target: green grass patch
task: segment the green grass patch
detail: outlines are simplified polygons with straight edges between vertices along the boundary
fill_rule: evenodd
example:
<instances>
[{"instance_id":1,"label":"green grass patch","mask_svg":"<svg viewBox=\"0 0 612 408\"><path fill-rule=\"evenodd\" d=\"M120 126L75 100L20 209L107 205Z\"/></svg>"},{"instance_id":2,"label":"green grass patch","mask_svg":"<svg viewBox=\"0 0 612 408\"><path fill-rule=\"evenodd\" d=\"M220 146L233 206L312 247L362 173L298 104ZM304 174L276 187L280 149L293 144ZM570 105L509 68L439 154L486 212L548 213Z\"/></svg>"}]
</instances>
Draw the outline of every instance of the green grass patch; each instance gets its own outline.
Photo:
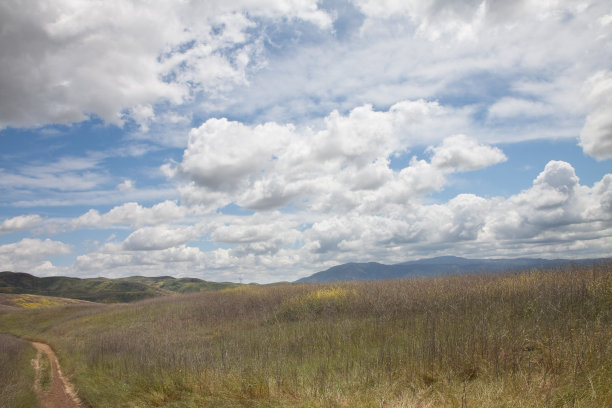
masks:
<instances>
[{"instance_id":1,"label":"green grass patch","mask_svg":"<svg viewBox=\"0 0 612 408\"><path fill-rule=\"evenodd\" d=\"M51 387L53 379L53 375L51 361L46 353L41 353L39 361L40 366L39 367L40 372L39 373L39 382L40 386L43 391L47 391Z\"/></svg>"}]
</instances>

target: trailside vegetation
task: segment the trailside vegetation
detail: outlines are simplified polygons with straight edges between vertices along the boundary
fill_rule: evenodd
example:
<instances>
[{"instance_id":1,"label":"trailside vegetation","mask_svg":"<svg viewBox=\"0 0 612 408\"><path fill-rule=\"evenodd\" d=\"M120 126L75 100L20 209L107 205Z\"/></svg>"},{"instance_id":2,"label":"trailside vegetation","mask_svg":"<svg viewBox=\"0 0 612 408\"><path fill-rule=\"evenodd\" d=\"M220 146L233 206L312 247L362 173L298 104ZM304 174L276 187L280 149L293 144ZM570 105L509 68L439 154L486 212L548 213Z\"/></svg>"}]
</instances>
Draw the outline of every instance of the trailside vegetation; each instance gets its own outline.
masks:
<instances>
[{"instance_id":1,"label":"trailside vegetation","mask_svg":"<svg viewBox=\"0 0 612 408\"><path fill-rule=\"evenodd\" d=\"M152 406L167 407L594 407L612 406L612 263L517 273L325 284L281 284L261 286L243 286L219 291L158 298L124 305L70 306L30 310L0 312L0 330L50 342L84 403L92 407Z\"/></svg>"},{"instance_id":2,"label":"trailside vegetation","mask_svg":"<svg viewBox=\"0 0 612 408\"><path fill-rule=\"evenodd\" d=\"M35 374L32 362L36 355L35 349L26 341L6 333L0 333L0 406L8 408L19 408L34 407L38 406L39 402L34 391Z\"/></svg>"}]
</instances>

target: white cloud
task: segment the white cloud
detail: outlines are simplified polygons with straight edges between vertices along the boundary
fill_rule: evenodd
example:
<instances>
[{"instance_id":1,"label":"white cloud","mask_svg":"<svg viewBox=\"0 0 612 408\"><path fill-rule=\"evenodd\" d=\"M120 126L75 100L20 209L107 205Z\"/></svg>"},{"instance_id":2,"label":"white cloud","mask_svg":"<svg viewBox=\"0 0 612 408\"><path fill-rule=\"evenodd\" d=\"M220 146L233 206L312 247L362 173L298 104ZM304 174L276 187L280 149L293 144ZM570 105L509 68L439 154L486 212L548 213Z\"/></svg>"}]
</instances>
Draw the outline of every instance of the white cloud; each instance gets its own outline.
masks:
<instances>
[{"instance_id":1,"label":"white cloud","mask_svg":"<svg viewBox=\"0 0 612 408\"><path fill-rule=\"evenodd\" d=\"M533 117L549 115L554 113L554 109L550 106L540 102L510 97L504 97L489 107L488 112L490 118L501 119L521 117Z\"/></svg>"},{"instance_id":2,"label":"white cloud","mask_svg":"<svg viewBox=\"0 0 612 408\"><path fill-rule=\"evenodd\" d=\"M600 160L612 158L612 71L600 71L588 79L585 85L587 96L588 110L589 112L580 136L580 143L586 153Z\"/></svg>"},{"instance_id":3,"label":"white cloud","mask_svg":"<svg viewBox=\"0 0 612 408\"><path fill-rule=\"evenodd\" d=\"M93 209L82 215L74 219L70 223L72 228L84 228L88 227L105 228L109 228L119 226L137 226L163 224L172 221L176 221L181 219L187 215L187 211L185 207L181 207L174 201L167 200L149 207L143 207L135 202L129 202L113 208L104 214L100 214L97 210Z\"/></svg>"},{"instance_id":4,"label":"white cloud","mask_svg":"<svg viewBox=\"0 0 612 408\"><path fill-rule=\"evenodd\" d=\"M238 259L246 257L274 257L286 252L286 248L293 248L300 240L302 236L299 223L300 216L293 217L285 215L279 212L275 212L271 214L264 213L246 217L228 217L227 222L221 221L209 223L210 237L213 242L229 244L233 244L233 248L229 251L229 255Z\"/></svg>"},{"instance_id":5,"label":"white cloud","mask_svg":"<svg viewBox=\"0 0 612 408\"><path fill-rule=\"evenodd\" d=\"M59 207L81 205L86 207L117 204L134 201L157 201L176 197L178 194L176 188L164 185L158 185L150 187L121 192L119 189L103 189L87 191L70 191L70 194L66 194L62 191L52 191L50 192L38 191L38 193L42 193L42 197L30 198L33 194L14 194L16 198L11 203L16 207Z\"/></svg>"},{"instance_id":6,"label":"white cloud","mask_svg":"<svg viewBox=\"0 0 612 408\"><path fill-rule=\"evenodd\" d=\"M311 0L258 0L142 3L114 0L94 4L75 0L18 2L9 0L0 5L0 128L76 122L95 115L108 123L134 122L123 128L121 141L149 139L149 143L76 157L76 153L45 163L28 154L1 153L4 160L35 158L24 164L0 169L0 188L10 206L85 206L93 209L71 220L45 220L46 230L123 228L131 233L124 241L110 242L79 256L70 270L75 274L195 274L219 280L244 274L252 281L287 279L341 262L371 260L390 262L448 253L477 256L529 256L609 254L612 243L612 175L606 175L591 187L582 185L570 163L551 161L528 189L505 198L462 194L445 202L430 195L446 188L454 173L482 169L507 159L493 144L531 139L575 139L582 127L581 142L585 152L599 159L611 158L609 55L600 51L610 49L610 11L607 2L439 0L424 1L364 0L342 3L355 19L337 13L337 3ZM46 274L60 271L44 257L53 257L49 247L64 255L66 248L51 241L32 240L1 247L7 264ZM151 159L161 161L169 182L155 185L150 168L119 175L108 157L139 156L136 167ZM4 219L0 232L24 230L43 222L36 215ZM61 127L50 127L50 146L64 152ZM231 203L255 211L255 215L227 215L222 208ZM12 249L25 255L29 246L35 255L19 264L8 252ZM177 150L162 150L161 146L185 149L182 159L175 163ZM423 158L409 152L429 146ZM116 204L110 211L94 206ZM185 147L188 126L194 126Z\"/></svg>"},{"instance_id":7,"label":"white cloud","mask_svg":"<svg viewBox=\"0 0 612 408\"><path fill-rule=\"evenodd\" d=\"M388 201L397 203L439 189L445 184L445 173L480 169L503 161L505 157L501 151L464 136L444 137L440 130L431 140L444 140L441 146L431 148L433 158L431 163L414 158L407 167L396 173L390 169L390 156L404 153L414 145L423 142L424 134L431 135L437 122L461 114L432 102L418 100L397 102L386 111L375 111L371 105L360 106L343 115L335 111L325 118L322 129L302 128L270 122L262 125L250 126L224 119L210 119L198 128L191 131L188 145L181 162L174 166L163 166L167 176L186 179L190 182L180 188L186 203L221 207L234 201L244 207L260 210L276 209L292 203L319 211L339 211L361 207L383 205Z\"/></svg>"},{"instance_id":8,"label":"white cloud","mask_svg":"<svg viewBox=\"0 0 612 408\"><path fill-rule=\"evenodd\" d=\"M243 244L247 244L255 242L269 241L281 236L284 241L289 241L291 236L295 239L296 235L290 232L295 232L291 224L287 222L279 212L272 216L277 220L271 219L267 216L256 216L239 218L233 219L231 224L220 225L214 228L211 234L211 238L216 242ZM284 232L278 235L279 230Z\"/></svg>"},{"instance_id":9,"label":"white cloud","mask_svg":"<svg viewBox=\"0 0 612 408\"><path fill-rule=\"evenodd\" d=\"M161 250L182 245L190 241L197 239L202 234L196 226L178 227L172 227L165 225L144 227L137 230L130 234L123 243L122 248L128 251L138 251Z\"/></svg>"},{"instance_id":10,"label":"white cloud","mask_svg":"<svg viewBox=\"0 0 612 408\"><path fill-rule=\"evenodd\" d=\"M301 123L336 109L343 113L358 105L371 104L381 109L405 99L458 99L465 109L476 99L496 122L484 123L468 114L461 127L450 125L447 134L464 133L488 142L540 138L574 137L585 116L579 103L580 86L588 75L609 65L604 52L610 37L606 2L587 3L518 1L510 3L498 1L398 1L358 0L345 7L355 7L368 18L363 25L356 19L355 35L339 40L332 29L333 4L329 14L319 8L314 0L207 1L205 5L194 2L157 2L145 5L134 1L111 1L94 4L69 0L32 2L26 7L13 0L3 3L4 29L0 44L4 52L0 59L0 88L8 94L0 108L0 126L24 126L78 121L93 113L114 124L130 118L141 125L141 130L158 125L161 136L148 136L174 144L180 139L163 127L184 121L187 109L174 109L194 102L205 109L201 116L255 116L260 123L267 121ZM275 45L276 22L307 21L313 25L287 33L287 44ZM535 95L514 90L529 81L545 84ZM516 123L517 118L541 118L540 122L526 126Z\"/></svg>"},{"instance_id":11,"label":"white cloud","mask_svg":"<svg viewBox=\"0 0 612 408\"><path fill-rule=\"evenodd\" d=\"M584 122L585 111L580 89L586 78L597 70L609 68L609 60L600 50L609 48L611 27L593 23L610 11L603 2L590 2L579 8L575 2L433 1L359 1L354 3L368 17L358 33L341 39L327 37L313 44L306 41L269 57L269 65L264 69L251 73L249 87L224 94L222 98L204 101L203 108L210 116L255 117L256 122L274 121L300 124L325 115L334 110L345 113L357 106L369 104L383 110L400 100L419 99L446 101L465 110L465 115L450 126L447 120L435 120L444 135L465 133L483 142L494 143L547 138L575 138ZM435 143L442 138L427 139L428 133L423 145Z\"/></svg>"},{"instance_id":12,"label":"white cloud","mask_svg":"<svg viewBox=\"0 0 612 408\"><path fill-rule=\"evenodd\" d=\"M138 188L133 180L129 178L115 176L116 169L113 160L125 160L132 156L141 156L156 149L151 147L137 144L130 144L120 148L112 148L102 151L85 153L81 157L73 154L63 156L47 163L35 158L32 162L26 161L13 167L0 168L0 188L5 192L3 197L10 205L20 207L59 206L115 204L133 200L150 201L177 197L178 194L173 186L160 184ZM149 176L163 176L153 167L154 174L148 169ZM26 154L21 151L20 156Z\"/></svg>"},{"instance_id":13,"label":"white cloud","mask_svg":"<svg viewBox=\"0 0 612 408\"><path fill-rule=\"evenodd\" d=\"M268 166L268 162L273 162L273 154L289 142L292 128L269 123L251 128L237 122L231 122L225 119L209 119L200 127L191 131L188 145L179 168L179 172L191 178L200 185L214 191L234 191L250 177L257 177L256 173Z\"/></svg>"},{"instance_id":14,"label":"white cloud","mask_svg":"<svg viewBox=\"0 0 612 408\"><path fill-rule=\"evenodd\" d=\"M48 239L42 240L38 239L24 238L21 241L0 246L0 264L3 270L9 270L19 272L31 272L39 269L43 269L47 271L52 268L52 264L46 259L51 256L71 254L71 246L62 242Z\"/></svg>"},{"instance_id":15,"label":"white cloud","mask_svg":"<svg viewBox=\"0 0 612 408\"><path fill-rule=\"evenodd\" d=\"M559 161L551 161L534 181L532 187L498 204L495 211L488 215L486 231L499 239L536 239L556 231L558 238L580 234L595 236L611 227L612 213L606 213L604 209L609 205L610 196L608 174L592 188L580 185L574 170L570 163Z\"/></svg>"},{"instance_id":16,"label":"white cloud","mask_svg":"<svg viewBox=\"0 0 612 408\"><path fill-rule=\"evenodd\" d=\"M446 138L440 146L430 148L429 151L434 152L431 161L433 165L441 168L450 169L457 171L471 171L480 169L508 160L500 149L486 145L480 144L475 140L471 139L464 135L457 135Z\"/></svg>"},{"instance_id":17,"label":"white cloud","mask_svg":"<svg viewBox=\"0 0 612 408\"><path fill-rule=\"evenodd\" d=\"M356 0L355 2L363 13L370 19L388 19L398 15L404 15L408 17L418 25L417 32L432 41L449 40L467 41L475 39L481 31L489 26L499 26L503 29L511 28L511 21L528 18L540 21L552 18L560 18L566 12L579 12L585 10L571 2L559 1L536 1L522 0L513 2L474 0L449 1L445 0L407 0L402 1L392 0Z\"/></svg>"},{"instance_id":18,"label":"white cloud","mask_svg":"<svg viewBox=\"0 0 612 408\"><path fill-rule=\"evenodd\" d=\"M132 180L128 179L125 179L123 182L116 186L119 191L126 191L131 190L134 188L134 184Z\"/></svg>"},{"instance_id":19,"label":"white cloud","mask_svg":"<svg viewBox=\"0 0 612 408\"><path fill-rule=\"evenodd\" d=\"M190 277L201 273L200 262L204 255L198 248L182 246L169 248L161 250L137 251L123 251L120 246L107 244L98 251L78 256L72 268L81 275L96 276L103 270L105 276L122 276L138 274L143 275L156 275L172 273L175 277L189 272Z\"/></svg>"},{"instance_id":20,"label":"white cloud","mask_svg":"<svg viewBox=\"0 0 612 408\"><path fill-rule=\"evenodd\" d=\"M199 91L213 92L246 82L245 71L257 53L245 30L255 24L251 19L268 19L293 18L305 20L323 29L331 27L331 18L318 8L314 0L275 0L256 2L247 0L230 3L219 1L177 3L170 1L150 3L118 0L95 3L70 0L40 0L26 3L10 0L0 4L0 24L3 28L0 38L0 47L3 51L0 57L0 126L35 126L50 123L68 123L81 121L93 114L110 123L121 124L127 116L146 127L154 112L152 105L160 102L183 103Z\"/></svg>"},{"instance_id":21,"label":"white cloud","mask_svg":"<svg viewBox=\"0 0 612 408\"><path fill-rule=\"evenodd\" d=\"M15 189L22 190L27 189L46 190L51 189L63 191L70 191L89 190L100 186L108 181L108 175L103 171L99 171L103 156L99 155L84 157L63 157L56 161L44 164L28 165L20 166L10 172L0 168L0 187L7 189Z\"/></svg>"},{"instance_id":22,"label":"white cloud","mask_svg":"<svg viewBox=\"0 0 612 408\"><path fill-rule=\"evenodd\" d=\"M33 214L31 215L25 215L4 219L0 225L0 234L5 234L17 231L29 229L41 223L42 219L39 215Z\"/></svg>"},{"instance_id":23,"label":"white cloud","mask_svg":"<svg viewBox=\"0 0 612 408\"><path fill-rule=\"evenodd\" d=\"M211 280L238 280L268 282L293 279L340 263L374 261L392 263L417 258L448 254L472 257L508 257L525 256L566 258L609 255L612 242L612 175L607 175L591 187L581 185L573 167L567 162L551 161L534 180L531 187L507 198L500 197L486 198L471 194L461 194L444 203L432 204L403 195L394 190L401 181L399 174L394 174L394 180L360 198L378 197L382 203L362 202L345 207L334 204L337 197L350 201L350 191L319 199L319 204L328 203L330 207L323 209L310 208L295 212L259 212L249 216L206 213L197 226L178 226L162 225L138 229L122 242L111 242L88 254L80 255L71 268L79 273L94 274L101 269L110 275L135 274L159 275L171 270L174 275L197 276ZM405 170L444 176L444 172L430 162L415 159ZM187 246L188 242L195 242L201 235L206 237L208 250ZM415 174L410 182L417 183L422 178ZM230 247L215 248L216 244Z\"/></svg>"}]
</instances>

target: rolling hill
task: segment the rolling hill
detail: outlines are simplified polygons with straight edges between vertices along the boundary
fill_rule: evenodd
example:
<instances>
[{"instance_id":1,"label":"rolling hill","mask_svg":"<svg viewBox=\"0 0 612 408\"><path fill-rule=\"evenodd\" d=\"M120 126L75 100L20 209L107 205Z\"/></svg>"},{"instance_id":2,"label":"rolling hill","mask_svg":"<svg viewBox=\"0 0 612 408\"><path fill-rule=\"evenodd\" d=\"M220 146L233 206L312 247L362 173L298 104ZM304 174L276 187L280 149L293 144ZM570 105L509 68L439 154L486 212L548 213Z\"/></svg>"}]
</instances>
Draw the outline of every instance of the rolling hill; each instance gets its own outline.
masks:
<instances>
[{"instance_id":1,"label":"rolling hill","mask_svg":"<svg viewBox=\"0 0 612 408\"><path fill-rule=\"evenodd\" d=\"M234 283L221 283L209 282L195 278L151 277L136 276L116 279L100 278L92 278L84 279L69 277L47 277L41 278L25 273L16 273L8 272L0 272L0 293L23 294L29 294L77 299L95 302L113 303L120 302L130 302L155 297L181 293L215 290L238 286Z\"/></svg>"},{"instance_id":2,"label":"rolling hill","mask_svg":"<svg viewBox=\"0 0 612 408\"><path fill-rule=\"evenodd\" d=\"M177 293L189 293L213 290L219 290L239 286L239 284L230 282L212 282L203 280L196 278L176 278L169 276L154 277L132 276L131 277L121 278L117 280L134 283L139 283L159 289Z\"/></svg>"}]
</instances>

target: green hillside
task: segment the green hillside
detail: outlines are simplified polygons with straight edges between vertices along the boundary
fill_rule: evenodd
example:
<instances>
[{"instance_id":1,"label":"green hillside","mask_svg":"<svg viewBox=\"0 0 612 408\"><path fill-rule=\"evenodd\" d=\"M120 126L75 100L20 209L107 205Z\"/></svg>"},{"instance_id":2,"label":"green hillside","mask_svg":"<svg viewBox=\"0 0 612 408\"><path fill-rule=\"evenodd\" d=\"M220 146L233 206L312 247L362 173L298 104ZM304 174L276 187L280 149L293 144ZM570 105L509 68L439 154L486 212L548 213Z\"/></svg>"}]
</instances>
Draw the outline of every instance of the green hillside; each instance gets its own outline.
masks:
<instances>
[{"instance_id":1,"label":"green hillside","mask_svg":"<svg viewBox=\"0 0 612 408\"><path fill-rule=\"evenodd\" d=\"M238 286L240 285L236 283L226 282L219 283L217 282L210 282L195 278L176 278L168 276L156 277L151 277L133 276L117 279L122 281L139 283L156 288L178 293L189 293L205 291L226 289Z\"/></svg>"},{"instance_id":2,"label":"green hillside","mask_svg":"<svg viewBox=\"0 0 612 408\"><path fill-rule=\"evenodd\" d=\"M149 278L145 277L134 277L114 279L100 278L93 278L83 279L68 277L47 277L41 278L25 273L0 272L0 293L23 294L29 294L77 299L95 302L112 303L129 302L179 293L193 292L207 290L217 290L238 285L231 283L214 283L192 278L177 279L170 277Z\"/></svg>"}]
</instances>

